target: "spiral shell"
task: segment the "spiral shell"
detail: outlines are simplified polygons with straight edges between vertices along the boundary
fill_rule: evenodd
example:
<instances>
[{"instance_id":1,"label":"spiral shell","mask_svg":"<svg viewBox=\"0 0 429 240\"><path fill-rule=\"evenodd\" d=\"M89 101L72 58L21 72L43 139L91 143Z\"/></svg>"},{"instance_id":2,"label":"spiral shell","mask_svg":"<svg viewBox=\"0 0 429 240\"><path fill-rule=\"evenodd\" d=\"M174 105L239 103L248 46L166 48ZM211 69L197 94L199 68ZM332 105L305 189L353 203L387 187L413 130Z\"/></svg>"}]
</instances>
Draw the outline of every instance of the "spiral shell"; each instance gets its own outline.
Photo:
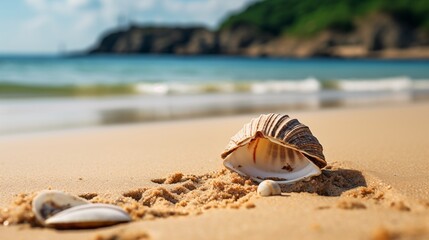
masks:
<instances>
[{"instance_id":1,"label":"spiral shell","mask_svg":"<svg viewBox=\"0 0 429 240\"><path fill-rule=\"evenodd\" d=\"M258 186L257 191L258 195L265 197L269 196L280 195L281 195L281 190L280 186L277 182L270 180L263 180Z\"/></svg>"},{"instance_id":2,"label":"spiral shell","mask_svg":"<svg viewBox=\"0 0 429 240\"><path fill-rule=\"evenodd\" d=\"M280 183L291 183L320 174L322 168L326 166L326 162L323 153L323 148L317 139L311 132L309 128L295 119L291 118L287 115L270 113L261 115L257 118L252 119L249 123L245 124L241 130L235 135L231 139L221 156L224 160L224 165L229 169L235 171L240 174L248 176L259 182L266 179L274 180Z\"/></svg>"}]
</instances>

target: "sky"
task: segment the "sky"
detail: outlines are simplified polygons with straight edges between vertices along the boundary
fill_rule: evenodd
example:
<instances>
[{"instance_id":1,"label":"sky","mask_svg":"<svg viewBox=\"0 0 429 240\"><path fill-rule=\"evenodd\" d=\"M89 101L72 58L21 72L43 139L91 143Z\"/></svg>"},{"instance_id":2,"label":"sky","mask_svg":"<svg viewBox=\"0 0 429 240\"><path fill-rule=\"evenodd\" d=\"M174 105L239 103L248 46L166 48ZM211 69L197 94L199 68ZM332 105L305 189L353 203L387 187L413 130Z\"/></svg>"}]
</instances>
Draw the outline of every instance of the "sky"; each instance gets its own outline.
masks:
<instances>
[{"instance_id":1,"label":"sky","mask_svg":"<svg viewBox=\"0 0 429 240\"><path fill-rule=\"evenodd\" d=\"M102 34L119 26L124 26L130 22L141 24L174 25L204 25L214 29L227 15L242 9L255 0L0 0L0 54L11 54L15 53L22 54L50 54L62 51L70 51L87 49L96 44Z\"/></svg>"}]
</instances>

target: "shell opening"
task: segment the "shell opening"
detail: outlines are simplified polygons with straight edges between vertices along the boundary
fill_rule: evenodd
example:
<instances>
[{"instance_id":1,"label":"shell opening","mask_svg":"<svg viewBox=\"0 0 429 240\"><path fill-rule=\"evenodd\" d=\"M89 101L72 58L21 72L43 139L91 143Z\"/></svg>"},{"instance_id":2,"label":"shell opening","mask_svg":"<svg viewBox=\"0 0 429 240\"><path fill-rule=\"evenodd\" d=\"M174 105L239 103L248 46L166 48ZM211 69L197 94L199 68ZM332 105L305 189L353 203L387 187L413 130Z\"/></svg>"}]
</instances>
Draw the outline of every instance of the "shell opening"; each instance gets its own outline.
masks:
<instances>
[{"instance_id":1,"label":"shell opening","mask_svg":"<svg viewBox=\"0 0 429 240\"><path fill-rule=\"evenodd\" d=\"M32 210L40 224L45 225L45 221L49 218L53 216L66 209L76 206L87 204L89 203L87 200L67 194L63 192L54 190L47 190L41 192L33 199L32 206Z\"/></svg>"},{"instance_id":2,"label":"shell opening","mask_svg":"<svg viewBox=\"0 0 429 240\"><path fill-rule=\"evenodd\" d=\"M314 176L318 175L322 172L316 165L300 152L276 142L268 138L262 137L256 137L237 149L226 157L224 163L225 167L242 175L247 176L258 182L268 179L276 181L280 183L291 183Z\"/></svg>"}]
</instances>

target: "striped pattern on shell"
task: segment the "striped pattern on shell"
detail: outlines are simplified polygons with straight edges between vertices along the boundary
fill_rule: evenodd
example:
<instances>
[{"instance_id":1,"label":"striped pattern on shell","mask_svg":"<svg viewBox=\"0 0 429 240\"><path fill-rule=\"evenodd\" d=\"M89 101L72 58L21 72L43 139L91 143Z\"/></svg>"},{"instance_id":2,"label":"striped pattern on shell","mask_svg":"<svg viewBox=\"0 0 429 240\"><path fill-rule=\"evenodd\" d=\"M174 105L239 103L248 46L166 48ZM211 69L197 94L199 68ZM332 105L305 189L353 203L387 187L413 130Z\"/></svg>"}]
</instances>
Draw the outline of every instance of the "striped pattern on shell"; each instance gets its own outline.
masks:
<instances>
[{"instance_id":1,"label":"striped pattern on shell","mask_svg":"<svg viewBox=\"0 0 429 240\"><path fill-rule=\"evenodd\" d=\"M273 140L279 144L298 151L302 153L311 161L321 169L327 165L323 152L323 148L315 136L313 135L308 127L301 123L296 119L291 118L287 115L277 114L272 113L270 114L265 114L261 115L257 118L252 119L249 123L245 124L241 130L235 135L231 139L221 156L224 159L235 150L243 145L247 140L259 137L264 137Z\"/></svg>"}]
</instances>

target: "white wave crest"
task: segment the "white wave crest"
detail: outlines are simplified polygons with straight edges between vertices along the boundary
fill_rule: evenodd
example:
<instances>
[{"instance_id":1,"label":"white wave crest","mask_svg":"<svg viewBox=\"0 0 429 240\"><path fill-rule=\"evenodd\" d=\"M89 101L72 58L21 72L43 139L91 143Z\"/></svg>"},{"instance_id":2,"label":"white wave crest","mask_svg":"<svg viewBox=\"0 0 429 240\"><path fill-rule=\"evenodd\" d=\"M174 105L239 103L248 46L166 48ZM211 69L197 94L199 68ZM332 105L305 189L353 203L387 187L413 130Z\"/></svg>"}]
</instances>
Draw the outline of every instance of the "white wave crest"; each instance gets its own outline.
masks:
<instances>
[{"instance_id":1,"label":"white wave crest","mask_svg":"<svg viewBox=\"0 0 429 240\"><path fill-rule=\"evenodd\" d=\"M429 79L417 79L413 81L413 88L416 90L429 90Z\"/></svg>"},{"instance_id":2,"label":"white wave crest","mask_svg":"<svg viewBox=\"0 0 429 240\"><path fill-rule=\"evenodd\" d=\"M135 89L138 93L154 95L165 95L168 93L168 89L169 90L167 85L163 83L141 83L135 85Z\"/></svg>"},{"instance_id":3,"label":"white wave crest","mask_svg":"<svg viewBox=\"0 0 429 240\"><path fill-rule=\"evenodd\" d=\"M342 80L338 81L338 89L351 92L355 91L397 91L408 90L412 89L413 85L412 80L408 77L398 77L379 79L375 79L357 80L359 79L351 80Z\"/></svg>"},{"instance_id":4,"label":"white wave crest","mask_svg":"<svg viewBox=\"0 0 429 240\"><path fill-rule=\"evenodd\" d=\"M306 78L308 79L295 81L291 80L286 80L282 81L276 80L277 81L256 82L251 85L251 92L258 94L270 93L293 92L316 92L320 90L321 86L320 82L314 78Z\"/></svg>"},{"instance_id":5,"label":"white wave crest","mask_svg":"<svg viewBox=\"0 0 429 240\"><path fill-rule=\"evenodd\" d=\"M207 83L203 84L193 83L181 83L175 82L173 83L142 83L136 84L135 89L138 93L152 95L160 95L177 94L181 95L214 92L218 92L227 93L236 91L236 85L232 83L225 82L215 83Z\"/></svg>"},{"instance_id":6,"label":"white wave crest","mask_svg":"<svg viewBox=\"0 0 429 240\"><path fill-rule=\"evenodd\" d=\"M153 83L139 83L134 86L137 93L149 95L179 95L215 93L226 93L247 92L255 94L286 93L314 93L322 90L322 83L315 78L311 77L303 80L287 80L255 81L227 82L229 81L214 81L201 83L193 82L175 82ZM412 90L429 90L429 79L424 79L412 80L410 77L405 76L398 77L375 79L353 79L333 80L329 81L335 86L335 90L347 92L396 92Z\"/></svg>"}]
</instances>

